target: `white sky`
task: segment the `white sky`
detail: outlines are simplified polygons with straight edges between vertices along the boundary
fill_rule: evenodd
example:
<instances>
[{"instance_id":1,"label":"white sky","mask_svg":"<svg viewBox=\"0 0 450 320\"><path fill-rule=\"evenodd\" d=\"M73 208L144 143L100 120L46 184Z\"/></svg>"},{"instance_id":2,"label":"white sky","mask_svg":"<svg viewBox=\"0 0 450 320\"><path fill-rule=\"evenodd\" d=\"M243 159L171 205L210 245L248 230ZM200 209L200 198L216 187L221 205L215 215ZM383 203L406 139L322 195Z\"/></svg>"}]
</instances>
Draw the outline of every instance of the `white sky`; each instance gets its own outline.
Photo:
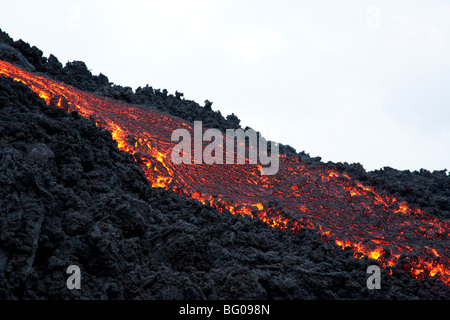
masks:
<instances>
[{"instance_id":1,"label":"white sky","mask_svg":"<svg viewBox=\"0 0 450 320\"><path fill-rule=\"evenodd\" d=\"M407 0L373 1L357 0L274 1L222 0L106 1L0 1L0 27L16 40L21 38L44 51L45 57L52 53L64 64L68 61L84 60L94 74L104 73L114 83L135 88L148 84L156 88L182 91L186 97L203 105L205 99L213 101L213 110L219 110L225 116L233 112L241 119L241 123L261 132L266 138L290 145L313 156L321 156L324 161L359 162L368 170L389 166L399 169L417 170L421 168L432 170L450 169L450 2L433 0L421 1Z\"/></svg>"}]
</instances>

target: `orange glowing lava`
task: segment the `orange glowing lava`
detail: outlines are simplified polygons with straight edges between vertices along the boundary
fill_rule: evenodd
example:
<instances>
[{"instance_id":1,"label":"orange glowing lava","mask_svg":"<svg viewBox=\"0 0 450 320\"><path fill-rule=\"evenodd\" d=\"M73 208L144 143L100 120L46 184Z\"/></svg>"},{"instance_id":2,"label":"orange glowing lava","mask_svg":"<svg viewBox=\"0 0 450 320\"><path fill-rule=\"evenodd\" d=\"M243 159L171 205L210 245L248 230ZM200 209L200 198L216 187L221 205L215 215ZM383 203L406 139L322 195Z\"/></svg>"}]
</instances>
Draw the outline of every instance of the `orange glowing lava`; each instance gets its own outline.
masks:
<instances>
[{"instance_id":1,"label":"orange glowing lava","mask_svg":"<svg viewBox=\"0 0 450 320\"><path fill-rule=\"evenodd\" d=\"M170 189L214 207L221 212L227 210L234 214L248 215L259 218L273 227L296 231L300 228L313 228L326 239L333 241L342 248L352 247L356 258L366 257L377 260L384 267L396 265L402 254L411 255L405 268L415 278L434 277L450 285L450 248L448 240L450 235L449 223L413 208L391 196L384 194L322 164L307 164L292 156L280 155L280 170L276 176L261 176L258 165L208 165L204 164L188 165L184 164L176 165L172 163L170 155L175 143L170 141L173 130L183 128L192 131L192 125L171 116L143 106L127 104L83 92L63 83L29 73L6 62L0 61L0 76L9 77L24 84L39 95L48 105L65 108L68 112L75 111L111 132L113 139L117 141L119 149L134 155L153 187Z\"/></svg>"}]
</instances>

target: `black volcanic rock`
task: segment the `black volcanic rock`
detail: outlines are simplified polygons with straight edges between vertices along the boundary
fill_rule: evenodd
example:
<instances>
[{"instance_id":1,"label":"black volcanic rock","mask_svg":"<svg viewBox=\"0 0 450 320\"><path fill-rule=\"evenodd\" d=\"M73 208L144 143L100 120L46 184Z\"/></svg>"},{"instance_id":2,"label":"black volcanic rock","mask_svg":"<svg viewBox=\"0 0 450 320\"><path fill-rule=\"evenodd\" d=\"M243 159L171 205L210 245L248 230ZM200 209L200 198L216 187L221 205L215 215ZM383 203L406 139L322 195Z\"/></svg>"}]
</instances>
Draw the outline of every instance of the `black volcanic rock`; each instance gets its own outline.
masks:
<instances>
[{"instance_id":1,"label":"black volcanic rock","mask_svg":"<svg viewBox=\"0 0 450 320\"><path fill-rule=\"evenodd\" d=\"M304 229L295 234L272 228L261 221L219 212L194 200L187 199L173 192L151 188L140 167L129 154L119 151L110 134L75 113L68 114L63 110L49 107L25 86L10 79L0 78L0 185L0 298L5 299L286 299L449 299L450 287L436 280L417 281L394 267L392 276L387 275L388 270L382 270L383 290L367 290L366 283L366 267L377 262L370 260L353 258L351 250L341 250L319 239L314 230ZM82 273L82 291L66 289L66 268L71 264L79 265Z\"/></svg>"},{"instance_id":2,"label":"black volcanic rock","mask_svg":"<svg viewBox=\"0 0 450 320\"><path fill-rule=\"evenodd\" d=\"M382 269L382 290L368 290L366 286L366 267L377 262L369 259L354 259L350 249L341 250L319 238L314 230L304 229L295 234L272 228L256 219L243 218L224 213L169 191L151 188L141 168L131 155L119 151L110 134L77 114L49 107L24 85L0 77L0 299L304 299L450 299L450 287L433 279L417 281L399 268ZM22 41L14 41L0 29L0 57L26 69L67 83L86 91L132 103L143 104L182 118L188 121L203 120L204 126L222 129L240 127L240 120L233 114L224 118L219 112L203 107L179 94L174 95L148 86L134 90L110 83L105 75L93 76L83 62L70 62L64 68L55 56L44 58L40 50ZM386 190L400 199L442 218L449 218L450 178L444 171L400 171L388 168L367 173L360 164L327 163L332 167L374 187ZM82 291L68 290L66 268L72 264L80 265L82 274ZM320 162L320 158L311 158L303 151L298 156L306 162ZM281 146L281 152L297 154L290 146Z\"/></svg>"},{"instance_id":3,"label":"black volcanic rock","mask_svg":"<svg viewBox=\"0 0 450 320\"><path fill-rule=\"evenodd\" d=\"M383 190L399 199L406 202L413 207L421 209L427 213L436 216L441 219L450 219L450 175L448 175L447 170L439 170L431 171L423 169L418 171L402 170L398 170L388 167L381 168L381 169L367 172L360 164L334 163L329 163L329 165L342 172L346 172L355 179L378 190Z\"/></svg>"},{"instance_id":4,"label":"black volcanic rock","mask_svg":"<svg viewBox=\"0 0 450 320\"><path fill-rule=\"evenodd\" d=\"M92 75L83 61L68 62L64 67L52 53L48 58L42 56L42 51L21 40L15 42L8 35L0 29L0 59L13 63L29 71L41 73L53 79L64 82L81 90L94 93L98 95L123 101L128 103L145 105L181 118L188 121L202 120L204 127L215 128L222 130L241 128L239 118L233 113L225 117L218 111L211 110L212 102L206 99L204 107L194 101L185 99L182 93L176 92L174 96L165 89L155 89L150 86L139 87L134 91L129 87L124 87L110 82L106 76L100 73L98 76ZM281 154L296 154L296 150L288 145L279 144ZM298 154L303 161L314 162L320 161L320 157L313 158L303 151Z\"/></svg>"}]
</instances>

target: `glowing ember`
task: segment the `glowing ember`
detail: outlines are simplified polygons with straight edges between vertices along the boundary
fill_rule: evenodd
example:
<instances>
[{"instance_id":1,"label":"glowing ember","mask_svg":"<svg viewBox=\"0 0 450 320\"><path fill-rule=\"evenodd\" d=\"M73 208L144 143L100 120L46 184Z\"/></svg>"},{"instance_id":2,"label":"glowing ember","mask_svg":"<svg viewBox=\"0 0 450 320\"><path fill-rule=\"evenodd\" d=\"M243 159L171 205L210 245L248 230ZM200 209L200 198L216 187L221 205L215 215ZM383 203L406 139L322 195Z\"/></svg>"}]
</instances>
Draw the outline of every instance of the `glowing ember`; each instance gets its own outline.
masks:
<instances>
[{"instance_id":1,"label":"glowing ember","mask_svg":"<svg viewBox=\"0 0 450 320\"><path fill-rule=\"evenodd\" d=\"M184 128L192 132L192 126L170 116L142 106L129 105L83 92L65 84L26 72L8 63L0 61L0 75L23 83L45 100L46 104L78 112L111 132L120 149L133 154L142 167L148 179L154 187L170 189L215 207L221 212L227 210L234 214L256 216L273 227L295 230L304 227L313 228L326 239L330 239L343 248L350 247L354 249L354 256L358 258L367 257L378 260L381 266L395 266L402 254L411 254L415 259L405 259L407 264L404 268L415 278L434 277L450 285L450 267L448 238L450 234L449 224L413 208L391 196L385 195L352 179L347 175L330 169L323 165L313 165L300 162L297 157L280 155L280 170L276 176L260 176L260 165L207 165L203 164L189 165L173 165L170 155L175 143L170 141L172 130Z\"/></svg>"}]
</instances>

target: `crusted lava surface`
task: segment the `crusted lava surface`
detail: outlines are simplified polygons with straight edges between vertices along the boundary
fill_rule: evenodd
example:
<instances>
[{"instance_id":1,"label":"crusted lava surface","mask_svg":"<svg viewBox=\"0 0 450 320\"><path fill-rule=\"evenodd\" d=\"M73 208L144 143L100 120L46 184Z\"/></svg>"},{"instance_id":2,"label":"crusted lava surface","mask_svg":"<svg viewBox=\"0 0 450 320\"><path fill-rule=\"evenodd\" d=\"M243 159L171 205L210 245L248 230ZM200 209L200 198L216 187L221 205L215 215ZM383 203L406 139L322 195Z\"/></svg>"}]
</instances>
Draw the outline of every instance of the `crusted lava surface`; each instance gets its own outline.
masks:
<instances>
[{"instance_id":1,"label":"crusted lava surface","mask_svg":"<svg viewBox=\"0 0 450 320\"><path fill-rule=\"evenodd\" d=\"M232 187L217 203L208 197L208 186L200 183L190 190L183 183L194 177L186 167L174 175L170 168L151 160L162 158L161 154L146 153L147 159L164 173L153 177L143 164L141 152L124 144L131 138L122 136L110 126L118 123L102 114L86 114L86 110L69 105L72 98L32 89L25 79L0 78L0 148L1 211L0 264L1 298L33 298L244 299L382 299L450 299L447 273L448 239L449 179L445 172L402 172L388 168L368 173L359 165L326 163L282 145L284 169L302 176L289 180L286 171L280 180L270 180L279 196L273 199L268 192L257 204L252 197L260 192L249 193L240 203L233 202ZM131 104L147 105L165 119L203 120L207 126L223 129L239 127L239 120L233 115L224 118L207 103L204 108L193 102L148 87L133 91L108 83L106 76L93 77L82 62L74 62L63 68L54 57L44 58L39 50L21 41L14 42L3 33L0 58L14 63L25 70L57 80L86 92ZM65 287L65 268L72 264L80 265L83 273L83 290L72 292ZM365 271L370 264L382 264L383 290L367 290ZM375 231L385 225L388 217L395 224L401 219L403 228L382 232L389 240L374 237ZM355 220L368 219L370 244L358 232L358 223L352 228ZM403 239L400 245L382 242L395 240L397 236ZM178 194L169 188L169 183L175 183ZM83 112L94 122L82 117ZM428 269L422 271L423 262Z\"/></svg>"}]
</instances>

